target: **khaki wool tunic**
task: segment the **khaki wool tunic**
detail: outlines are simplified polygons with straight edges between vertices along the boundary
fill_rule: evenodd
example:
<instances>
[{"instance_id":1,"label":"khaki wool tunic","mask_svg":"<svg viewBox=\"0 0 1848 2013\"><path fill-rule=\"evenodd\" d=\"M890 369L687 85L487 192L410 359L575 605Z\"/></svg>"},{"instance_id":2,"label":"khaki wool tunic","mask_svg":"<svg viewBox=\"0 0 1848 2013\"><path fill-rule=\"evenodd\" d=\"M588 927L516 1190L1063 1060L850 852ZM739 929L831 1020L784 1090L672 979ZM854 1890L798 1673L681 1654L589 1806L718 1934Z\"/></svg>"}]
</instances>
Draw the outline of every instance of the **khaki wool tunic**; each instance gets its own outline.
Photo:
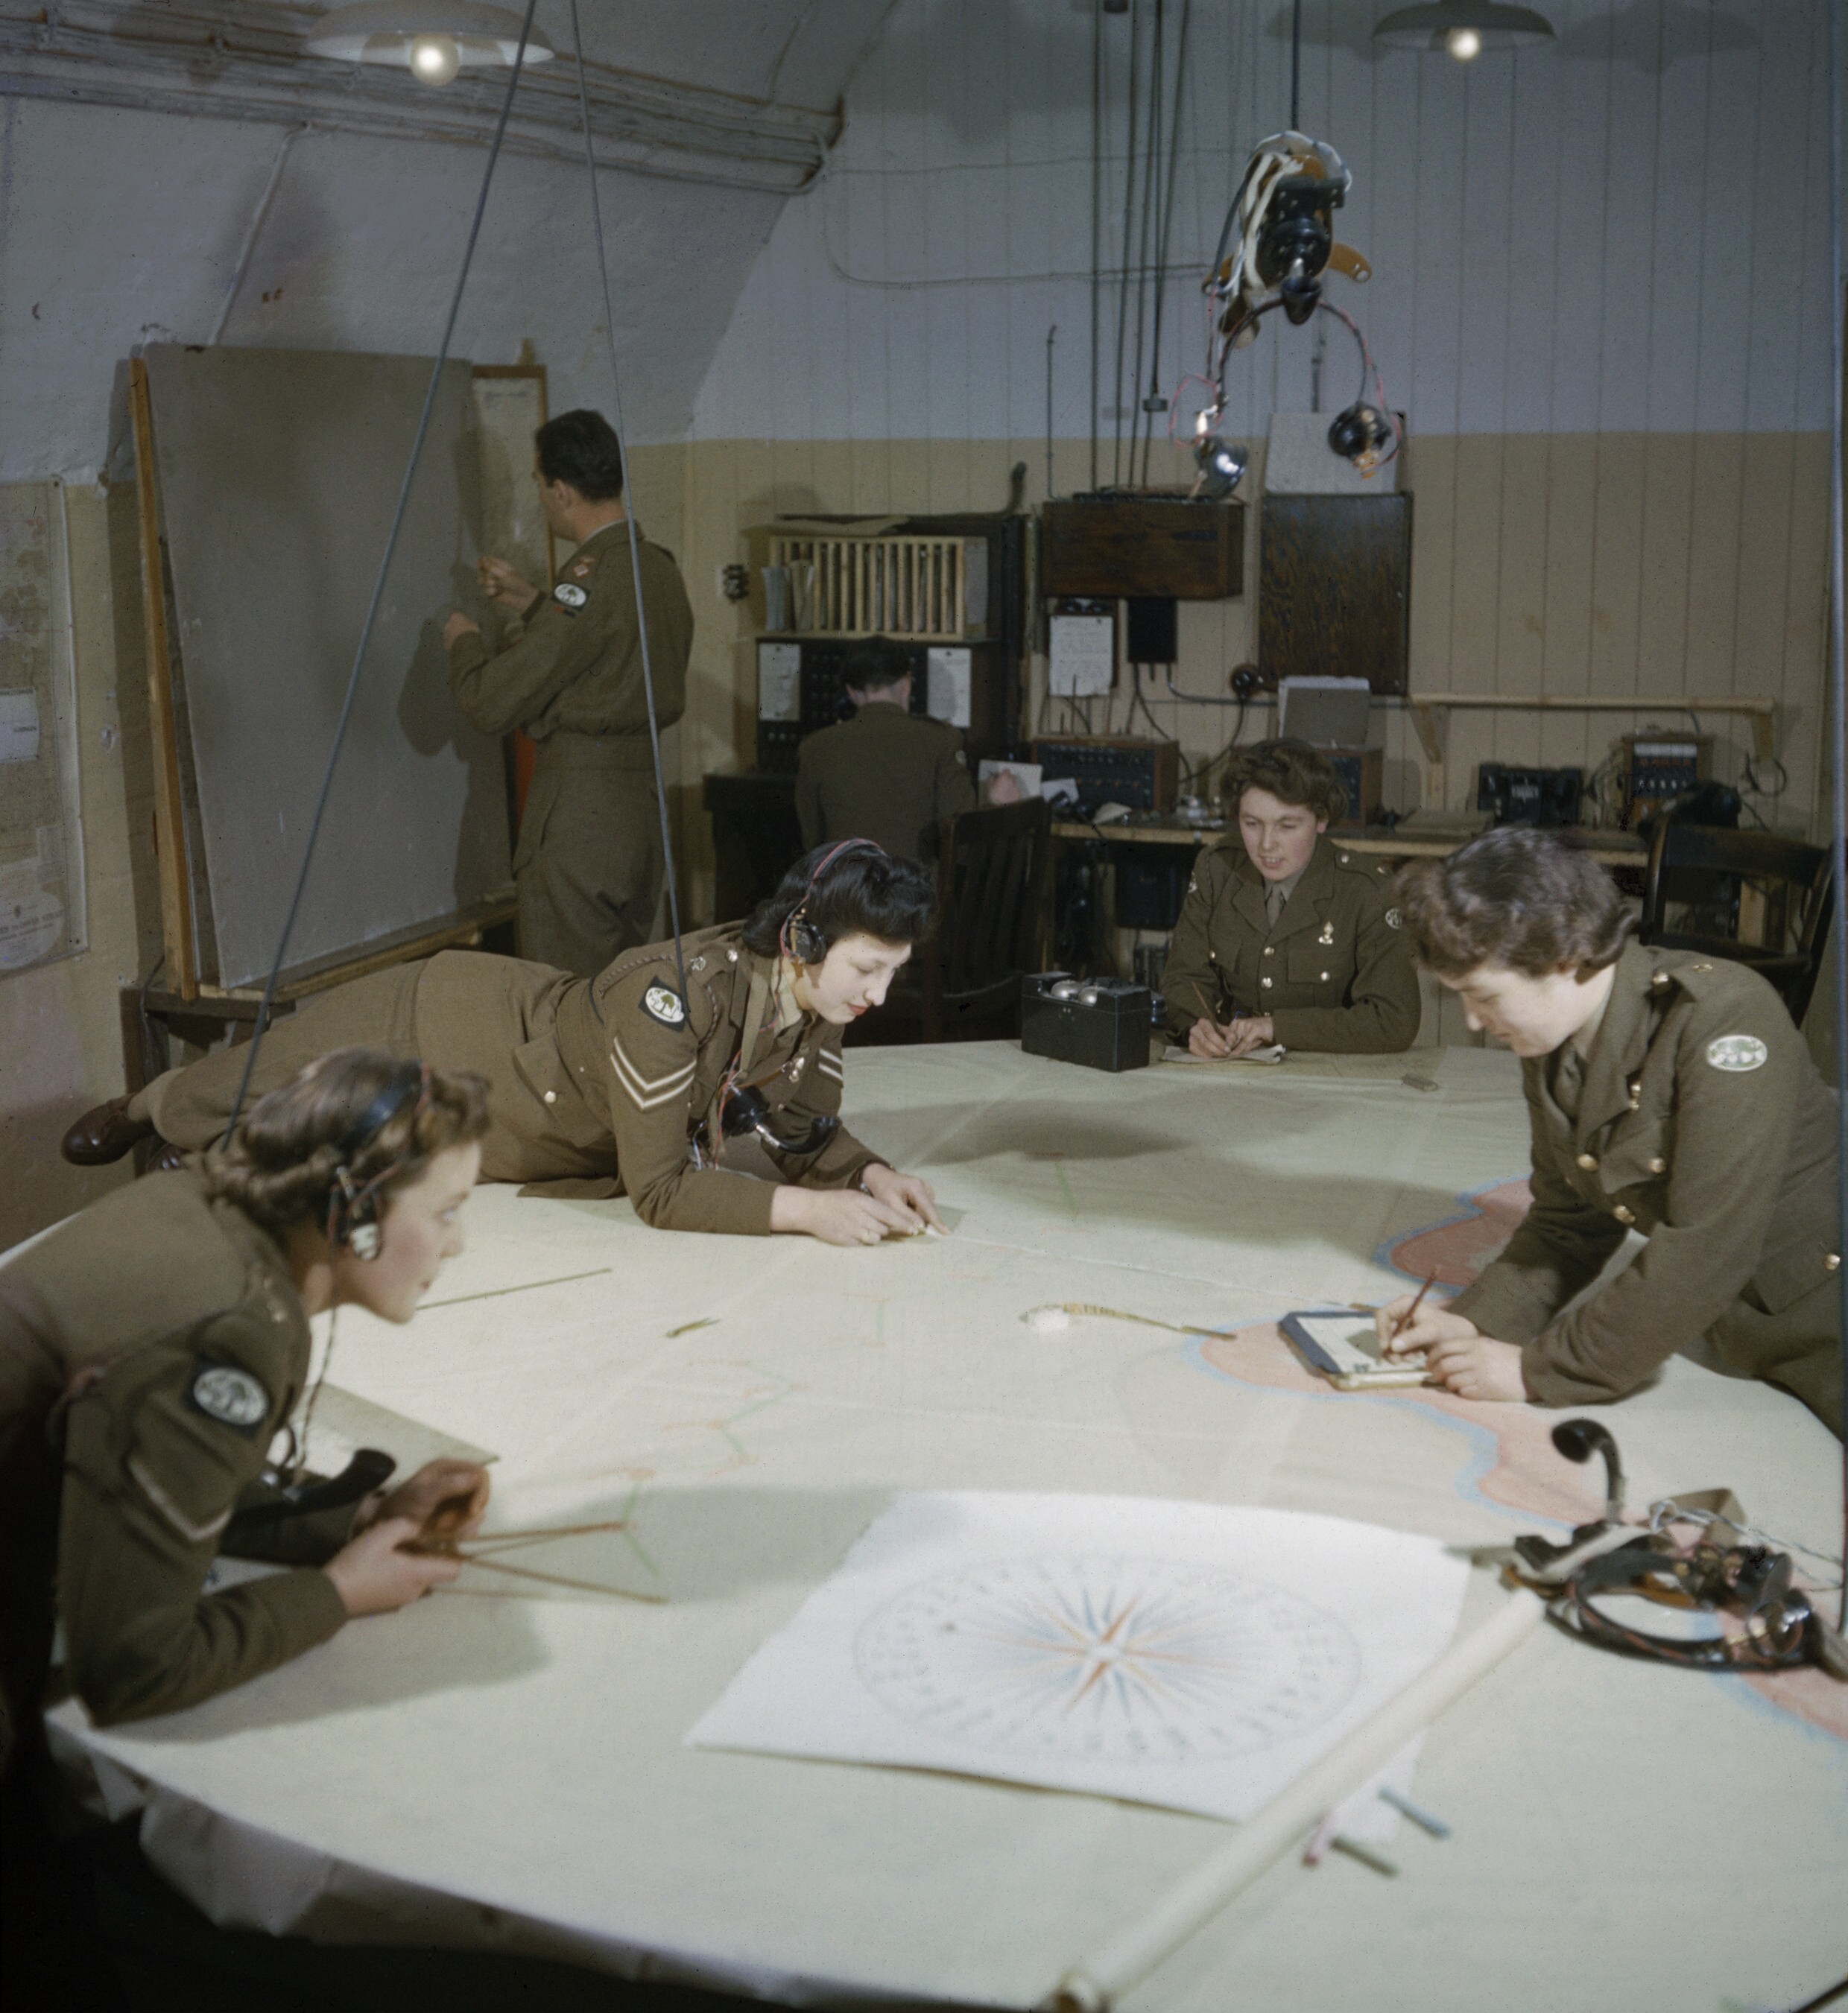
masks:
<instances>
[{"instance_id":1,"label":"khaki wool tunic","mask_svg":"<svg viewBox=\"0 0 1848 2013\"><path fill-rule=\"evenodd\" d=\"M663 1228L768 1235L772 1195L780 1180L817 1188L843 1188L878 1158L843 1128L814 1157L783 1156L744 1141L726 1142L718 1157L694 1142L727 1072L740 1057L754 976L768 989L776 963L743 949L736 923L684 939L689 1005L682 1007L672 942L633 951L590 981L528 962L471 952L446 952L424 964L401 966L317 996L270 1030L260 1055L252 1097L285 1080L305 1062L341 1046L373 1045L444 1071L474 1071L489 1080L490 1130L483 1143L482 1176L582 1196L630 1195L643 1221ZM839 1114L843 1081L840 1029L808 1015L780 1033L769 1015L740 1077L757 1089L783 1136L801 1137L815 1117ZM227 1124L245 1052L238 1047L164 1074L129 1107L175 1145L197 1151L217 1139Z\"/></svg>"},{"instance_id":2,"label":"khaki wool tunic","mask_svg":"<svg viewBox=\"0 0 1848 2013\"><path fill-rule=\"evenodd\" d=\"M299 1569L206 1595L201 1590L235 1506L261 1473L271 1439L300 1399L310 1362L309 1325L279 1246L228 1201L209 1200L201 1175L188 1168L121 1188L0 1266L0 1612L4 1611L5 1705L16 1729L36 1702L49 1644L54 1570L69 1683L99 1724L181 1709L278 1665L333 1635L347 1618L334 1583L320 1570ZM345 1540L320 1520L324 1559Z\"/></svg>"},{"instance_id":3,"label":"khaki wool tunic","mask_svg":"<svg viewBox=\"0 0 1848 2013\"><path fill-rule=\"evenodd\" d=\"M1408 1048L1418 1034L1422 1004L1415 964L1384 865L1348 853L1323 835L1273 928L1266 911L1266 884L1236 835L1205 851L1198 860L1173 937L1162 980L1169 1028L1184 1041L1207 1004L1222 1024L1234 1014L1273 1017L1275 1041L1291 1049L1359 1053L1391 1052Z\"/></svg>"},{"instance_id":4,"label":"khaki wool tunic","mask_svg":"<svg viewBox=\"0 0 1848 2013\"><path fill-rule=\"evenodd\" d=\"M870 838L894 856L922 861L931 856L937 822L976 809L977 792L968 767L962 734L954 727L883 700L864 704L854 717L808 736L800 745L795 800L805 848L856 838Z\"/></svg>"},{"instance_id":5,"label":"khaki wool tunic","mask_svg":"<svg viewBox=\"0 0 1848 2013\"><path fill-rule=\"evenodd\" d=\"M1574 1116L1554 1099L1555 1056L1523 1060L1523 1076L1531 1127L1533 1205L1502 1253L1449 1305L1489 1336L1522 1345L1523 1375L1531 1397L1549 1406L1608 1401L1634 1389L1670 1356L1703 1334L1728 1364L1793 1392L1839 1435L1843 1429L1836 1210L1835 1103L1781 1001L1766 981L1741 964L1629 944L1617 960L1613 989L1585 1064ZM1634 1263L1585 1305L1562 1317L1560 1310L1596 1277L1632 1227L1649 1239Z\"/></svg>"},{"instance_id":6,"label":"khaki wool tunic","mask_svg":"<svg viewBox=\"0 0 1848 2013\"><path fill-rule=\"evenodd\" d=\"M478 730L498 736L519 728L535 740L538 751L514 861L521 955L587 977L650 935L664 874L632 562L625 520L592 534L566 563L559 585L514 627L514 639L492 655L481 633L464 633L449 649L452 688L460 710ZM656 709L662 730L682 717L693 618L672 554L642 539L640 563Z\"/></svg>"}]
</instances>

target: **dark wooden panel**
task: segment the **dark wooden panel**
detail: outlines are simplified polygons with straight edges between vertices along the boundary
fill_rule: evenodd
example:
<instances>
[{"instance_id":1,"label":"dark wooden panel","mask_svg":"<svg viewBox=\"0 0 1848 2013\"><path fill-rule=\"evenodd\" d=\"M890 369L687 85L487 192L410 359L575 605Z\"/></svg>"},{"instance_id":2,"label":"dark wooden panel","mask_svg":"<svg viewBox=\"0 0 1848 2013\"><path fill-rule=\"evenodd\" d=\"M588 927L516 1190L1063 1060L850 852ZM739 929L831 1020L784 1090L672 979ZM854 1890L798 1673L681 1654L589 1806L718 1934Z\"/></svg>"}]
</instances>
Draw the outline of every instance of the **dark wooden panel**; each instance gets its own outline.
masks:
<instances>
[{"instance_id":1,"label":"dark wooden panel","mask_svg":"<svg viewBox=\"0 0 1848 2013\"><path fill-rule=\"evenodd\" d=\"M1259 669L1267 686L1283 678L1312 675L1365 677L1376 693L1402 694L1406 690L1411 536L1411 497L1404 495L1372 497L1269 495L1262 500L1259 562Z\"/></svg>"},{"instance_id":2,"label":"dark wooden panel","mask_svg":"<svg viewBox=\"0 0 1848 2013\"><path fill-rule=\"evenodd\" d=\"M704 779L704 803L711 821L715 867L715 920L724 921L744 917L775 891L784 872L803 852L794 802L793 774L746 772L707 774Z\"/></svg>"},{"instance_id":3,"label":"dark wooden panel","mask_svg":"<svg viewBox=\"0 0 1848 2013\"><path fill-rule=\"evenodd\" d=\"M1245 506L1237 502L1138 499L1054 499L1044 506L1044 592L1053 595L1220 599L1241 595Z\"/></svg>"}]
</instances>

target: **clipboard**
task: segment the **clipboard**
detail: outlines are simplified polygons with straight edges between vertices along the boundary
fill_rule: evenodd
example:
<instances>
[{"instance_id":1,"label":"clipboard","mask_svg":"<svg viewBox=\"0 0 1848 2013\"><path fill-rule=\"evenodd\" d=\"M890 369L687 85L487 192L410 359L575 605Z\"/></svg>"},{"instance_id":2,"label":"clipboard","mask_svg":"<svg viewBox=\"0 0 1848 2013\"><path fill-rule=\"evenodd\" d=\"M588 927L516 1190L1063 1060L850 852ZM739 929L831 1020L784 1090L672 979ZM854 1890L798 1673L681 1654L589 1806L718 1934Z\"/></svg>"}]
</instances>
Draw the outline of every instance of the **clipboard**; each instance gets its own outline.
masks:
<instances>
[{"instance_id":1,"label":"clipboard","mask_svg":"<svg viewBox=\"0 0 1848 2013\"><path fill-rule=\"evenodd\" d=\"M1279 1323L1281 1332L1305 1366L1326 1378L1337 1390L1356 1391L1410 1388L1425 1385L1427 1375L1422 1350L1401 1358L1383 1360L1371 1318L1351 1308L1326 1308L1289 1313Z\"/></svg>"}]
</instances>

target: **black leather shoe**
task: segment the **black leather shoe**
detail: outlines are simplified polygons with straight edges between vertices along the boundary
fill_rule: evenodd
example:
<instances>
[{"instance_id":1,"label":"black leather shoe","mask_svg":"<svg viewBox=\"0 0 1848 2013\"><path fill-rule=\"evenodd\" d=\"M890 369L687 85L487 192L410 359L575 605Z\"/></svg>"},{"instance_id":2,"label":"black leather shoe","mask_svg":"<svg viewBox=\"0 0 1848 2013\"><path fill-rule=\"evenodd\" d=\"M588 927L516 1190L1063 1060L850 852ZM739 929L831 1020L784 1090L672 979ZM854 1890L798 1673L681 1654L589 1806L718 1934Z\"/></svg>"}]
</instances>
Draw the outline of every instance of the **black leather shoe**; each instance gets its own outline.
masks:
<instances>
[{"instance_id":1,"label":"black leather shoe","mask_svg":"<svg viewBox=\"0 0 1848 2013\"><path fill-rule=\"evenodd\" d=\"M61 1153L68 1162L81 1165L101 1165L118 1161L155 1130L150 1121L131 1118L128 1114L129 1097L126 1096L110 1100L86 1112L68 1129L61 1142Z\"/></svg>"},{"instance_id":2,"label":"black leather shoe","mask_svg":"<svg viewBox=\"0 0 1848 2013\"><path fill-rule=\"evenodd\" d=\"M189 1157L187 1150L161 1139L147 1158L143 1173L149 1174L180 1169L184 1166Z\"/></svg>"}]
</instances>

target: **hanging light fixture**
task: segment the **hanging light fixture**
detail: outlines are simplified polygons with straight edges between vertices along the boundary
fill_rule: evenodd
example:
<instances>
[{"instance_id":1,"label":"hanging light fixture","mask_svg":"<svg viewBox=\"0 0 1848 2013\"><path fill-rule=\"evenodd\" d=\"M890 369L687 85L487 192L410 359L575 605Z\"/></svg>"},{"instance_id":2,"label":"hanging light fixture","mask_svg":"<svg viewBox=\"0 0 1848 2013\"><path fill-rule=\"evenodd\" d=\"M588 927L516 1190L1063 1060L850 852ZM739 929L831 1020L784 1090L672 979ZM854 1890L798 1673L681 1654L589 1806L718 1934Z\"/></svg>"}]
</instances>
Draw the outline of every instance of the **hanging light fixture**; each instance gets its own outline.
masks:
<instances>
[{"instance_id":1,"label":"hanging light fixture","mask_svg":"<svg viewBox=\"0 0 1848 2013\"><path fill-rule=\"evenodd\" d=\"M1383 18L1373 30L1373 40L1381 44L1444 51L1459 63L1468 63L1485 50L1536 45L1555 40L1555 30L1545 16L1534 9L1494 0L1438 0L1438 3L1402 8Z\"/></svg>"},{"instance_id":2,"label":"hanging light fixture","mask_svg":"<svg viewBox=\"0 0 1848 2013\"><path fill-rule=\"evenodd\" d=\"M448 84L464 67L513 65L519 48L522 16L510 9L475 0L358 0L328 10L305 43L308 53L334 59L405 66L419 80L435 87ZM548 41L535 30L527 41L524 61L529 65L550 60L554 52Z\"/></svg>"}]
</instances>

